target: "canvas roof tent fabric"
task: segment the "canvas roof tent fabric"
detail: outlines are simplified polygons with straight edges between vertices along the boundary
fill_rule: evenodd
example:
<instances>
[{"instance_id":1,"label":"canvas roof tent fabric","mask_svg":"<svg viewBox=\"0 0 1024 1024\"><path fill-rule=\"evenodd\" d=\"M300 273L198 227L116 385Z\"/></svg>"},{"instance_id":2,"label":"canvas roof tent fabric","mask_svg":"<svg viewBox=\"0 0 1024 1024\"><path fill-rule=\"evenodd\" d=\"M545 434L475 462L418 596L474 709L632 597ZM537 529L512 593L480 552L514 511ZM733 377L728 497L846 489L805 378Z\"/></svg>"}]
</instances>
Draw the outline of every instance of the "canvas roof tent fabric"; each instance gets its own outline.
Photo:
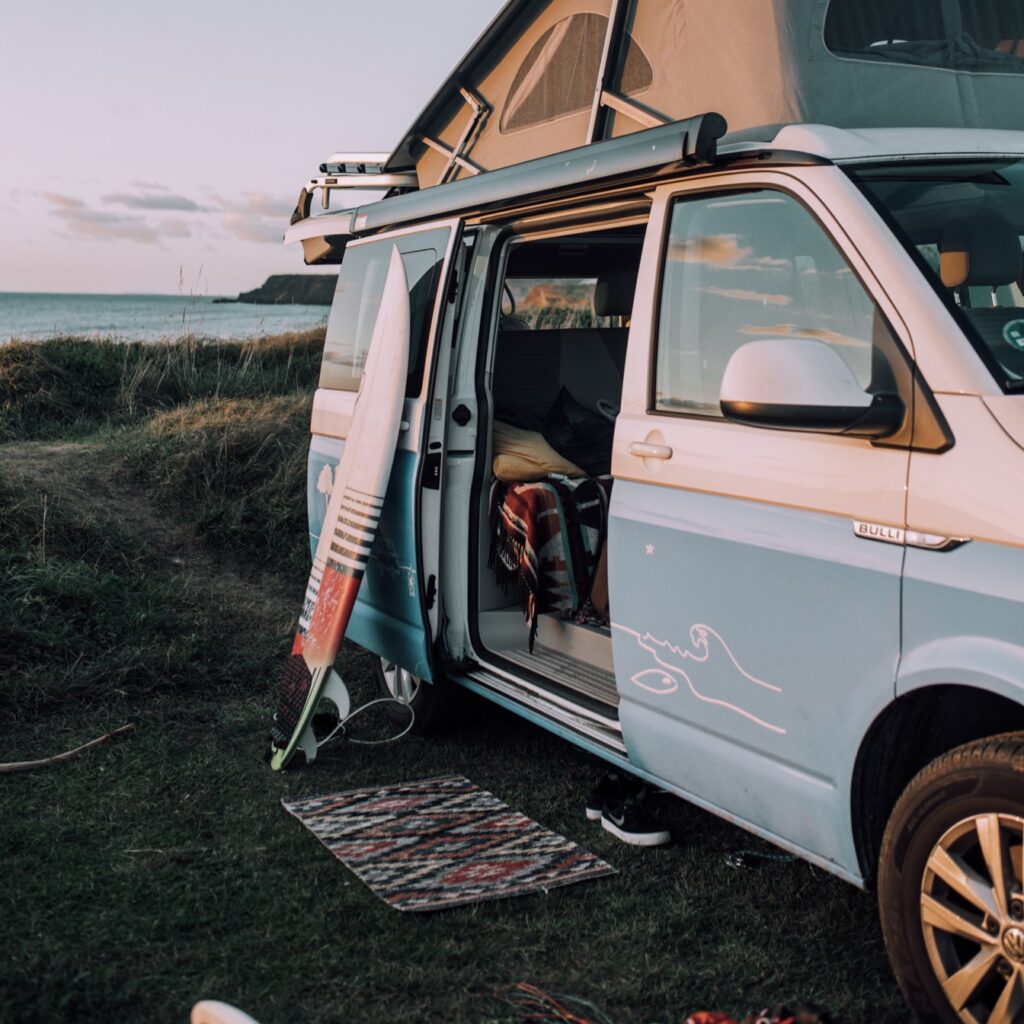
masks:
<instances>
[{"instance_id":1,"label":"canvas roof tent fabric","mask_svg":"<svg viewBox=\"0 0 1024 1024\"><path fill-rule=\"evenodd\" d=\"M421 114L388 162L389 169L416 167L421 188L711 110L723 113L734 133L791 123L821 123L843 128L896 127L973 127L1024 130L1024 0L741 0L511 0Z\"/></svg>"}]
</instances>

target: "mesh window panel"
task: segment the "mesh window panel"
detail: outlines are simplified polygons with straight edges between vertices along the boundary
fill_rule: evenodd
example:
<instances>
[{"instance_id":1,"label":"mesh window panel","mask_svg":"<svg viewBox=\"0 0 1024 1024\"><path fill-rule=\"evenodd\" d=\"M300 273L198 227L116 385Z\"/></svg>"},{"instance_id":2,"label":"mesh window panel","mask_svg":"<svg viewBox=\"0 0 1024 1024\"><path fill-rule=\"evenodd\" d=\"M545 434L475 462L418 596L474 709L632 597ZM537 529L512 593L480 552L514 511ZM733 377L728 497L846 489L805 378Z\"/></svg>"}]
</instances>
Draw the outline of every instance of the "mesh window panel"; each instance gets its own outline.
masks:
<instances>
[{"instance_id":1,"label":"mesh window panel","mask_svg":"<svg viewBox=\"0 0 1024 1024\"><path fill-rule=\"evenodd\" d=\"M653 69L646 56L633 38L627 37L625 56L621 73L617 81L617 90L626 96L634 96L648 89L653 84Z\"/></svg>"},{"instance_id":2,"label":"mesh window panel","mask_svg":"<svg viewBox=\"0 0 1024 1024\"><path fill-rule=\"evenodd\" d=\"M608 18L595 14L578 14L562 20L547 30L533 46L518 71L509 92L500 123L501 131L521 129L548 122L562 116L590 108L600 67Z\"/></svg>"}]
</instances>

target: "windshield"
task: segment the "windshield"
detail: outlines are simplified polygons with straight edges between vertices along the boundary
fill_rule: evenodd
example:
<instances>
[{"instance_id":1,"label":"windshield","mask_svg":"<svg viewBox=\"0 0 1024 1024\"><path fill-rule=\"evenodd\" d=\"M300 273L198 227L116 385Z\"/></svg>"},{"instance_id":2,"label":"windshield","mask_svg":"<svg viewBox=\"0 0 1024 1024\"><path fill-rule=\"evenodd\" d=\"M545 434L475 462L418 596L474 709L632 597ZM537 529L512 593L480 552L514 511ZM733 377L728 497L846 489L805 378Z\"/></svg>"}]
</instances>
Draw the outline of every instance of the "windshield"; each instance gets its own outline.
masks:
<instances>
[{"instance_id":1,"label":"windshield","mask_svg":"<svg viewBox=\"0 0 1024 1024\"><path fill-rule=\"evenodd\" d=\"M852 172L855 181L895 227L898 236L919 261L920 265L1004 389L1024 391L1024 310L1022 237L1024 233L1024 161L991 160L982 162L955 162L864 168Z\"/></svg>"}]
</instances>

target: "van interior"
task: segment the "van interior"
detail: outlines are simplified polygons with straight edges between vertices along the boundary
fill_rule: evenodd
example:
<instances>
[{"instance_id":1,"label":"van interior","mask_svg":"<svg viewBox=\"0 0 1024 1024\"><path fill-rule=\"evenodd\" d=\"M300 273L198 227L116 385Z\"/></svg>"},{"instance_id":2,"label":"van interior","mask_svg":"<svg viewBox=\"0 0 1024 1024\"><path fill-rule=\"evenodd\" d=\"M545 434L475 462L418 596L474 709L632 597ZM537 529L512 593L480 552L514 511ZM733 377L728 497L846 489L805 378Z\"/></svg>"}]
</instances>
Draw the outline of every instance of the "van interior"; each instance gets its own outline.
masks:
<instances>
[{"instance_id":1,"label":"van interior","mask_svg":"<svg viewBox=\"0 0 1024 1024\"><path fill-rule=\"evenodd\" d=\"M617 702L610 636L605 545L614 423L620 404L628 334L645 226L636 226L554 238L513 240L506 252L497 314L484 378L491 421L478 517L476 646L479 654L518 676L527 675L606 715L614 715Z\"/></svg>"},{"instance_id":2,"label":"van interior","mask_svg":"<svg viewBox=\"0 0 1024 1024\"><path fill-rule=\"evenodd\" d=\"M968 337L1005 386L1013 390L1024 386L1024 329L1020 318L1024 303L1024 161L1005 159L965 163L907 165L897 170L865 167L853 173L856 181L902 230L904 244L918 255L935 286L960 321Z\"/></svg>"}]
</instances>

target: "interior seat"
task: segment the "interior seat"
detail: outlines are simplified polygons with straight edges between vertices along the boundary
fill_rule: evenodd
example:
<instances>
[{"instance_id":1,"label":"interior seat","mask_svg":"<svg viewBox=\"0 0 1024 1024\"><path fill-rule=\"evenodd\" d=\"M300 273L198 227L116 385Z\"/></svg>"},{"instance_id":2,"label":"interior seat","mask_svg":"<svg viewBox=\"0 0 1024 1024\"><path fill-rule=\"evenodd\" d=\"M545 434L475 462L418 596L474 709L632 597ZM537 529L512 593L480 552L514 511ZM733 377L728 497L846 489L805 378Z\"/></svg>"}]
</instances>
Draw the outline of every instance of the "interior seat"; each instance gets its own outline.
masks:
<instances>
[{"instance_id":1,"label":"interior seat","mask_svg":"<svg viewBox=\"0 0 1024 1024\"><path fill-rule=\"evenodd\" d=\"M982 218L976 221L955 223L945 230L940 246L940 274L942 282L947 288L972 287L996 288L1018 282L1024 273L1024 254L1017 231L1007 222L990 218ZM984 343L1004 368L1017 377L1024 377L1024 351L1006 340L1008 332L1015 339L1024 333L1024 307L1009 306L962 306L961 312L974 328ZM1015 330L1010 327L1020 320L1023 324Z\"/></svg>"},{"instance_id":2,"label":"interior seat","mask_svg":"<svg viewBox=\"0 0 1024 1024\"><path fill-rule=\"evenodd\" d=\"M558 330L499 329L494 365L493 392L497 417L514 412L509 422L536 430L564 387L582 404L596 410L599 401L617 406L620 399L629 328L567 328ZM637 275L635 268L605 272L598 278L594 296L594 313L600 317L627 317L631 315Z\"/></svg>"},{"instance_id":3,"label":"interior seat","mask_svg":"<svg viewBox=\"0 0 1024 1024\"><path fill-rule=\"evenodd\" d=\"M620 400L629 327L574 328L560 331L560 381L580 403L594 409L611 405L617 409ZM638 273L634 267L605 271L597 280L593 298L594 313L599 318L631 317Z\"/></svg>"}]
</instances>

